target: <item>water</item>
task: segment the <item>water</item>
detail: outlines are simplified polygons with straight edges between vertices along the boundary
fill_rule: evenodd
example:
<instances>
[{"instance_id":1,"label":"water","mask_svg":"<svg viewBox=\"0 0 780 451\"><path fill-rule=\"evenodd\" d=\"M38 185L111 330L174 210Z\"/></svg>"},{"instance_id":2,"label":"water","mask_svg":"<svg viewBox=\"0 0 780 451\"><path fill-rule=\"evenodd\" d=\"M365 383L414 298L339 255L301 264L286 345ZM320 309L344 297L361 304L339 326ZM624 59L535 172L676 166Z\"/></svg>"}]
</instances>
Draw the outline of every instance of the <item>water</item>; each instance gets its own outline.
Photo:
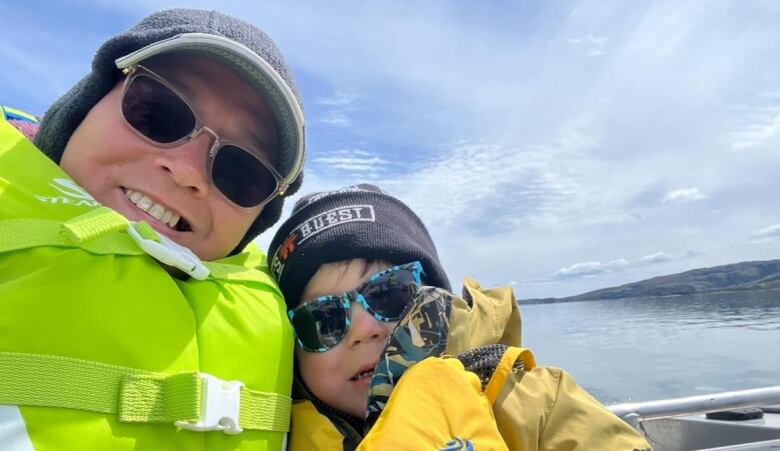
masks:
<instances>
[{"instance_id":1,"label":"water","mask_svg":"<svg viewBox=\"0 0 780 451\"><path fill-rule=\"evenodd\" d=\"M595 397L606 404L703 394L721 391L780 385L780 291L752 291L675 297L581 302L520 306L523 317L523 344L533 350L539 365L558 366L568 371Z\"/></svg>"}]
</instances>

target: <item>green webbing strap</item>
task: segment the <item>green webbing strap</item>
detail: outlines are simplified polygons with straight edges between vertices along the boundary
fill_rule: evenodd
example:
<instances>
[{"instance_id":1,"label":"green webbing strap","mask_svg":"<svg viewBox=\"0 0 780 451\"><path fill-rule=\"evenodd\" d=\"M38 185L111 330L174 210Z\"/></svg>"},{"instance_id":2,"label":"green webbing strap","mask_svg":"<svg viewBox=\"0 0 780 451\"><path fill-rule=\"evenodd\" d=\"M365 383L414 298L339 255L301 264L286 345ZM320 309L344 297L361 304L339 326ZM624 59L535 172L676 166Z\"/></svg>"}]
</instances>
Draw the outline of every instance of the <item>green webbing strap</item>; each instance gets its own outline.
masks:
<instances>
[{"instance_id":1,"label":"green webbing strap","mask_svg":"<svg viewBox=\"0 0 780 451\"><path fill-rule=\"evenodd\" d=\"M0 404L65 408L112 414L117 414L120 422L167 423L178 421L194 422L200 419L203 389L202 379L198 373L190 372L168 375L132 368L60 356L5 352L0 352ZM240 395L239 425L246 429L288 432L291 406L291 398L275 393L260 392L242 388Z\"/></svg>"},{"instance_id":2,"label":"green webbing strap","mask_svg":"<svg viewBox=\"0 0 780 451\"><path fill-rule=\"evenodd\" d=\"M77 247L94 254L105 255L111 254L130 255L143 255L144 253L129 235L122 235L104 236L85 242L75 241L71 232L66 229L63 222L49 219L8 219L0 222L0 253L9 252L45 246L58 247Z\"/></svg>"},{"instance_id":3,"label":"green webbing strap","mask_svg":"<svg viewBox=\"0 0 780 451\"><path fill-rule=\"evenodd\" d=\"M125 230L128 225L128 220L118 213L106 207L100 207L64 222L62 221L32 218L18 219L11 219L0 221L0 253L45 246L60 247L79 247L95 254L102 254L140 255L144 253L129 235L118 235L113 232Z\"/></svg>"},{"instance_id":4,"label":"green webbing strap","mask_svg":"<svg viewBox=\"0 0 780 451\"><path fill-rule=\"evenodd\" d=\"M106 207L101 207L66 221L31 218L0 220L0 254L39 247L54 247L79 248L96 255L118 255L137 256L146 254L129 234L116 232L126 230L129 223L122 215ZM257 271L239 265L209 262L202 262L209 270L209 277L213 279L240 281L257 281ZM160 242L157 232L146 222L135 223L135 229L143 238Z\"/></svg>"},{"instance_id":5,"label":"green webbing strap","mask_svg":"<svg viewBox=\"0 0 780 451\"><path fill-rule=\"evenodd\" d=\"M112 254L129 255L143 255L144 253L129 235L111 235L98 237L86 242L74 240L75 235L65 227L62 221L39 219L11 219L0 221L0 253L46 246L59 247L81 248L92 253L102 255ZM86 230L85 235L91 232Z\"/></svg>"},{"instance_id":6,"label":"green webbing strap","mask_svg":"<svg viewBox=\"0 0 780 451\"><path fill-rule=\"evenodd\" d=\"M199 415L201 390L200 379L197 373L189 372L169 376L149 373L141 374L129 374L123 375L119 399L118 414L120 422L171 422L179 420L192 421L197 420Z\"/></svg>"},{"instance_id":7,"label":"green webbing strap","mask_svg":"<svg viewBox=\"0 0 780 451\"><path fill-rule=\"evenodd\" d=\"M243 388L240 395L241 408L240 409L239 426L249 429L259 429L272 431L285 432L289 431L289 426L291 414L291 398L274 393L261 392Z\"/></svg>"},{"instance_id":8,"label":"green webbing strap","mask_svg":"<svg viewBox=\"0 0 780 451\"><path fill-rule=\"evenodd\" d=\"M120 214L106 207L100 207L64 222L62 226L62 233L76 243L80 244L86 242L88 242L111 233L126 230L128 226L128 220Z\"/></svg>"}]
</instances>

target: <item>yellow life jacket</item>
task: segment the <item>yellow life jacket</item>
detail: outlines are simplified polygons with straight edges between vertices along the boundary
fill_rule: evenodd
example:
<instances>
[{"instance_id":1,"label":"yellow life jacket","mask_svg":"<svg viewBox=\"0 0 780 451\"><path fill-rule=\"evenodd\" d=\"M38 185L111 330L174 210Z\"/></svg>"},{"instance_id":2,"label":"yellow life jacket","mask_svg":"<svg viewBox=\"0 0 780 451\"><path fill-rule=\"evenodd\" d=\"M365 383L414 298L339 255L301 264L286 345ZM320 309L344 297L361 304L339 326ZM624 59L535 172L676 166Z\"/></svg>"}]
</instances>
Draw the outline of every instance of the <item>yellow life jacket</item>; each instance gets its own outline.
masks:
<instances>
[{"instance_id":1,"label":"yellow life jacket","mask_svg":"<svg viewBox=\"0 0 780 451\"><path fill-rule=\"evenodd\" d=\"M189 251L159 236L145 223L129 224L125 218L98 203L6 121L0 118L0 441L2 450L282 450L289 425L293 338L281 294L265 266L265 256L252 245L243 253L213 262L201 262ZM172 277L159 263L177 266L193 276L183 280Z\"/></svg>"}]
</instances>

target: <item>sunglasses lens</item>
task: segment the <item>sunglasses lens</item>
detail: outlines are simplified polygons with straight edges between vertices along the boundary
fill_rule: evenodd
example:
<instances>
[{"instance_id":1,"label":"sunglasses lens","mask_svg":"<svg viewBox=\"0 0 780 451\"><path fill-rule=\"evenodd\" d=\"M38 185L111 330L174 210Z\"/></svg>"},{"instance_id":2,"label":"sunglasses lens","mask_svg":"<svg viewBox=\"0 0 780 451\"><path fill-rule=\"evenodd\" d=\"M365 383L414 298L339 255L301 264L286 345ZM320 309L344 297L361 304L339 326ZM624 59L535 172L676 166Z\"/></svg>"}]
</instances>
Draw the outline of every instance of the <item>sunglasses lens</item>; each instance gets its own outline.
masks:
<instances>
[{"instance_id":1,"label":"sunglasses lens","mask_svg":"<svg viewBox=\"0 0 780 451\"><path fill-rule=\"evenodd\" d=\"M372 310L376 313L391 321L398 320L403 312L406 306L412 301L416 294L419 286L413 272L405 269L398 269L386 273L377 278L377 279L366 284L361 293Z\"/></svg>"},{"instance_id":2,"label":"sunglasses lens","mask_svg":"<svg viewBox=\"0 0 780 451\"><path fill-rule=\"evenodd\" d=\"M347 310L343 307L340 298L334 297L328 299L305 304L294 311L292 318L292 326L298 339L306 350L318 351L330 348L337 345L344 337L347 325Z\"/></svg>"},{"instance_id":3,"label":"sunglasses lens","mask_svg":"<svg viewBox=\"0 0 780 451\"><path fill-rule=\"evenodd\" d=\"M276 179L269 169L247 151L234 145L225 145L220 148L215 157L212 169L212 176L215 186L231 201L242 207L251 207L259 204L270 197L275 191L277 186Z\"/></svg>"},{"instance_id":4,"label":"sunglasses lens","mask_svg":"<svg viewBox=\"0 0 780 451\"><path fill-rule=\"evenodd\" d=\"M136 130L148 139L161 144L169 144L185 137L196 127L196 121L193 111L176 93L158 81L144 74L140 74L134 77L128 85L122 100L122 113L127 122Z\"/></svg>"}]
</instances>

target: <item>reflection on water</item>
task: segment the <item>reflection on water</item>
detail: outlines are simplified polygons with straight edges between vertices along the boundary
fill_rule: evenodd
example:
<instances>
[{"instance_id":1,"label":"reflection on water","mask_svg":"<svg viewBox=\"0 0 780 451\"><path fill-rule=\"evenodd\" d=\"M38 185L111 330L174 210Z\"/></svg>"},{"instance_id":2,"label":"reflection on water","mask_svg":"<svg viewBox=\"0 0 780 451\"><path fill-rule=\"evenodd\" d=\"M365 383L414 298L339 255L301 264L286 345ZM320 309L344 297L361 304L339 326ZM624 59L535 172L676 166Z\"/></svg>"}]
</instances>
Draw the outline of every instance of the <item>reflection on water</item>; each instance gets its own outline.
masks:
<instances>
[{"instance_id":1,"label":"reflection on water","mask_svg":"<svg viewBox=\"0 0 780 451\"><path fill-rule=\"evenodd\" d=\"M604 403L639 401L775 385L780 385L780 291L753 291L674 297L583 302L520 306L523 317L523 344L534 351L540 365L560 366L574 375L578 382Z\"/></svg>"}]
</instances>

